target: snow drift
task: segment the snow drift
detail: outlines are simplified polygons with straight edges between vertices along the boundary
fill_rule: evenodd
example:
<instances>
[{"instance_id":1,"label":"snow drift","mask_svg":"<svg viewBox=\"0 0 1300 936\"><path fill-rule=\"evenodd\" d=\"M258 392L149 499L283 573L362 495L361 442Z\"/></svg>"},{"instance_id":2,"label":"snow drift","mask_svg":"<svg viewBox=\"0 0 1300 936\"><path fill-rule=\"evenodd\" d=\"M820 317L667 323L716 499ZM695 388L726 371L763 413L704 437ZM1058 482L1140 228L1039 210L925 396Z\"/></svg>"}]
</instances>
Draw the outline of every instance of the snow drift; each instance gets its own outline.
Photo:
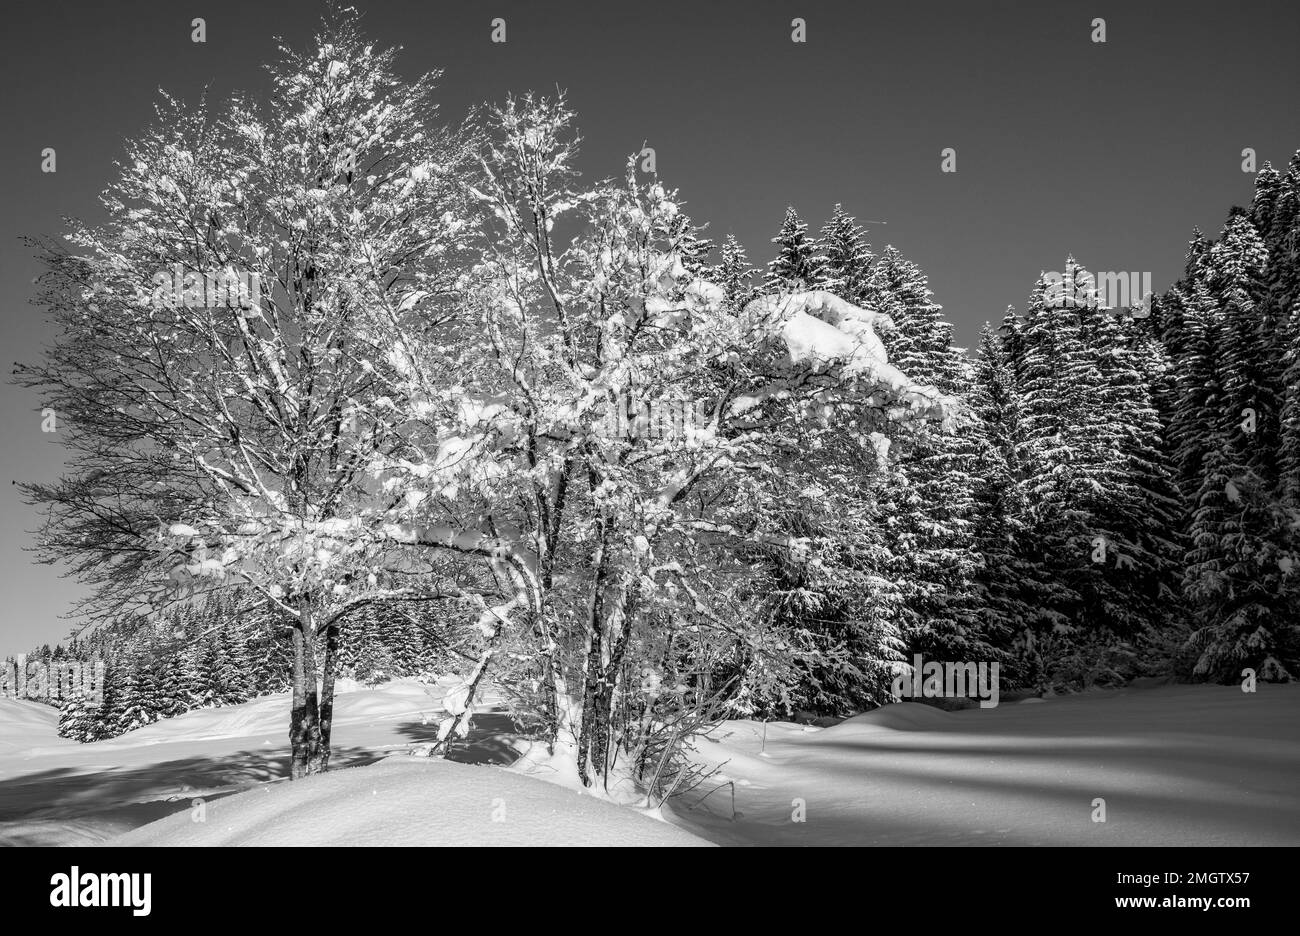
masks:
<instances>
[{"instance_id":1,"label":"snow drift","mask_svg":"<svg viewBox=\"0 0 1300 936\"><path fill-rule=\"evenodd\" d=\"M207 804L203 822L195 821L190 809L132 831L107 844L130 846L581 846L707 846L711 843L675 827L630 810L557 786L494 768L475 767L438 760L393 756L371 766L334 771L285 784L267 785Z\"/></svg>"}]
</instances>

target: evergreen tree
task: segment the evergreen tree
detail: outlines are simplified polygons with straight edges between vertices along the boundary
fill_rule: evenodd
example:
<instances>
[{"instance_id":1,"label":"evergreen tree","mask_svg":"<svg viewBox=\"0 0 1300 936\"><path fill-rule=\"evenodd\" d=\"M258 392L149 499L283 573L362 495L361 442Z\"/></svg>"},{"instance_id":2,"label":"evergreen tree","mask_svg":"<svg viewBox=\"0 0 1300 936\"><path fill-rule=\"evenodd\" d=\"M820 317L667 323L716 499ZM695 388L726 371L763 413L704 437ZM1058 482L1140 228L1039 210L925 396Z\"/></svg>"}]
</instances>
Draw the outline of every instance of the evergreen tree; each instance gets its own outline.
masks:
<instances>
[{"instance_id":1,"label":"evergreen tree","mask_svg":"<svg viewBox=\"0 0 1300 936\"><path fill-rule=\"evenodd\" d=\"M200 692L204 705L221 706L243 703L249 698L248 676L250 668L243 652L243 646L228 623L223 622L209 638L201 665L207 684Z\"/></svg>"},{"instance_id":2,"label":"evergreen tree","mask_svg":"<svg viewBox=\"0 0 1300 936\"><path fill-rule=\"evenodd\" d=\"M420 630L399 606L382 608L380 615L380 633L382 642L390 654L394 676L410 676L419 673L422 642Z\"/></svg>"},{"instance_id":3,"label":"evergreen tree","mask_svg":"<svg viewBox=\"0 0 1300 936\"><path fill-rule=\"evenodd\" d=\"M123 732L122 724L126 714L135 704L135 688L131 662L122 655L115 655L106 663L102 700L97 712L97 727L96 740L100 740L115 737Z\"/></svg>"},{"instance_id":4,"label":"evergreen tree","mask_svg":"<svg viewBox=\"0 0 1300 936\"><path fill-rule=\"evenodd\" d=\"M185 645L181 645L172 649L164 655L160 678L160 700L156 710L159 718L170 718L184 713L195 707L200 679L194 657Z\"/></svg>"},{"instance_id":5,"label":"evergreen tree","mask_svg":"<svg viewBox=\"0 0 1300 936\"><path fill-rule=\"evenodd\" d=\"M264 631L254 639L250 646L250 655L253 660L253 678L256 696L287 691L290 685L291 671L291 662L285 642Z\"/></svg>"},{"instance_id":6,"label":"evergreen tree","mask_svg":"<svg viewBox=\"0 0 1300 936\"><path fill-rule=\"evenodd\" d=\"M825 288L835 293L845 300L858 305L868 304L870 299L869 285L872 277L875 258L861 228L852 217L845 212L840 204L836 204L832 216L821 230L819 240L825 267Z\"/></svg>"},{"instance_id":7,"label":"evergreen tree","mask_svg":"<svg viewBox=\"0 0 1300 936\"><path fill-rule=\"evenodd\" d=\"M1270 309L1269 320L1278 323L1279 364L1283 369L1281 378L1282 396L1279 409L1279 502L1294 515L1300 515L1300 150L1292 157L1287 171L1277 184L1275 197L1265 214L1268 221L1266 240L1270 256L1266 279ZM1300 557L1300 524L1296 525L1290 548Z\"/></svg>"},{"instance_id":8,"label":"evergreen tree","mask_svg":"<svg viewBox=\"0 0 1300 936\"><path fill-rule=\"evenodd\" d=\"M355 678L370 685L376 685L397 676L400 665L386 638L384 623L370 605L347 619L340 634L340 656L348 672Z\"/></svg>"},{"instance_id":9,"label":"evergreen tree","mask_svg":"<svg viewBox=\"0 0 1300 936\"><path fill-rule=\"evenodd\" d=\"M974 473L975 517L973 535L981 561L975 575L975 595L982 628L1002 649L1009 645L1009 636L1018 633L1036 617L1034 603L1038 593L1032 559L1024 544L1028 517L1019 459L1023 438L1023 406L1007 346L1014 344L1019 325L1012 310L1008 310L1001 337L986 324L982 330L970 404L979 432L979 447ZM1020 675L1009 673L1013 681Z\"/></svg>"},{"instance_id":10,"label":"evergreen tree","mask_svg":"<svg viewBox=\"0 0 1300 936\"><path fill-rule=\"evenodd\" d=\"M990 660L997 652L981 629L975 602L975 575L979 562L974 535L974 472L978 448L977 427L972 419L948 431L925 425L894 433L880 497L886 506L886 526L895 541L892 577L899 581L903 600L903 632L910 652L951 660ZM941 318L942 307L935 302L924 273L892 247L887 247L866 278L866 268L841 265L840 269L855 269L861 295L878 310L889 314L895 326L883 336L891 362L920 383L931 385L951 396L965 397L970 391L971 371L962 349L953 345L953 328ZM862 240L841 216L832 222L841 255Z\"/></svg>"},{"instance_id":11,"label":"evergreen tree","mask_svg":"<svg viewBox=\"0 0 1300 936\"><path fill-rule=\"evenodd\" d=\"M1210 248L1204 274L1222 347L1205 349L1206 357L1215 354L1219 391L1201 410L1205 423L1197 438L1205 448L1192 512L1185 584L1198 621L1188 646L1198 653L1193 675L1223 681L1238 679L1242 668L1271 669L1284 674L1295 655L1296 631L1290 581L1291 535L1279 502L1279 463L1285 461L1281 426L1285 404L1281 386L1286 352L1277 338L1284 327L1265 282L1270 257L1247 212L1234 209L1220 239Z\"/></svg>"},{"instance_id":12,"label":"evergreen tree","mask_svg":"<svg viewBox=\"0 0 1300 936\"><path fill-rule=\"evenodd\" d=\"M1148 627L1163 629L1170 615L1178 616L1179 504L1164 432L1152 389L1169 367L1165 353L1133 319L1102 315L1085 316L1085 335L1096 361L1099 391L1088 416L1093 442L1099 453L1093 461L1104 484L1080 502L1092 517L1089 526L1107 539L1103 562L1090 555L1091 580L1084 598L1085 623L1092 629L1104 627L1130 637Z\"/></svg>"},{"instance_id":13,"label":"evergreen tree","mask_svg":"<svg viewBox=\"0 0 1300 936\"><path fill-rule=\"evenodd\" d=\"M1047 301L1047 282L1040 280L1031 296L1018 336L1020 354L1013 364L1023 405L1023 438L1018 455L1022 473L1023 495L1028 508L1024 544L1029 556L1035 556L1036 621L1026 623L1059 632L1073 627L1081 600L1079 578L1090 574L1087 567L1093 540L1105 531L1095 531L1075 499L1089 484L1089 439L1083 436L1088 392L1097 393L1098 375L1090 370L1077 309L1056 307ZM1082 272L1072 258L1067 260L1065 278L1082 286Z\"/></svg>"},{"instance_id":14,"label":"evergreen tree","mask_svg":"<svg viewBox=\"0 0 1300 936\"><path fill-rule=\"evenodd\" d=\"M142 660L123 660L122 672L115 706L110 713L111 720L110 728L116 736L150 724L154 719L148 704L156 700L149 697L150 689L148 674Z\"/></svg>"},{"instance_id":15,"label":"evergreen tree","mask_svg":"<svg viewBox=\"0 0 1300 936\"><path fill-rule=\"evenodd\" d=\"M713 281L722 288L730 306L738 311L753 295L752 279L756 272L750 265L743 245L732 234L728 235L720 249L720 262L712 273Z\"/></svg>"},{"instance_id":16,"label":"evergreen tree","mask_svg":"<svg viewBox=\"0 0 1300 936\"><path fill-rule=\"evenodd\" d=\"M795 552L779 548L763 555L755 591L761 619L795 652L790 672L747 674L741 710L781 716L799 708L843 716L888 702L892 677L906 647L902 634L903 594L896 576L898 543L886 524L890 507L879 496L883 475L865 435L873 426L866 413L841 414L845 422L832 444L817 444L799 434L790 439L790 460L817 464L817 485L803 486L796 471L780 471L780 484L789 480L790 490L777 490L771 500L754 505L754 517L767 528L800 538L808 548Z\"/></svg>"},{"instance_id":17,"label":"evergreen tree","mask_svg":"<svg viewBox=\"0 0 1300 936\"><path fill-rule=\"evenodd\" d=\"M712 240L698 236L702 228L696 226L687 214L678 210L667 223L661 233L672 246L686 272L695 277L704 277L708 269L708 256L714 248Z\"/></svg>"},{"instance_id":18,"label":"evergreen tree","mask_svg":"<svg viewBox=\"0 0 1300 936\"><path fill-rule=\"evenodd\" d=\"M1225 323L1223 354L1225 402L1229 409L1225 417L1241 422L1249 409L1255 414L1252 429L1229 435L1231 460L1272 488L1275 483L1279 437L1278 403L1281 399L1281 351L1277 339L1283 323L1266 297L1265 271L1268 266L1268 252L1245 212L1235 211L1219 241L1211 248L1209 260L1210 286L1218 304L1221 318Z\"/></svg>"},{"instance_id":19,"label":"evergreen tree","mask_svg":"<svg viewBox=\"0 0 1300 936\"><path fill-rule=\"evenodd\" d=\"M96 740L99 733L96 717L98 706L88 702L79 691L61 702L57 730L59 736L82 743Z\"/></svg>"},{"instance_id":20,"label":"evergreen tree","mask_svg":"<svg viewBox=\"0 0 1300 936\"><path fill-rule=\"evenodd\" d=\"M1014 380L1019 438L1007 460L1018 476L1021 521L1013 535L1017 555L999 560L1015 570L1013 583L994 583L1005 602L1010 594L1018 610L1028 614L1020 642L1025 666L1042 662L1045 679L1067 662L1075 668L1069 681L1089 683L1100 672L1117 679L1114 669L1098 661L1112 649L1127 654L1129 644L1177 615L1178 506L1165 431L1157 405L1157 388L1166 385L1169 361L1147 327L1084 302L1062 304L1044 277L1037 283L1022 323L1008 324L1001 345L1007 363L996 370ZM1065 295L1087 296L1093 277L1070 257L1065 264ZM1080 655L1084 651L1098 655L1097 670L1089 674ZM984 381L999 379L986 371Z\"/></svg>"},{"instance_id":21,"label":"evergreen tree","mask_svg":"<svg viewBox=\"0 0 1300 936\"><path fill-rule=\"evenodd\" d=\"M777 256L769 263L763 285L765 290L820 289L826 285L826 273L824 260L820 255L818 241L807 234L807 225L799 217L792 206L787 211L779 232L771 241L778 247Z\"/></svg>"}]
</instances>

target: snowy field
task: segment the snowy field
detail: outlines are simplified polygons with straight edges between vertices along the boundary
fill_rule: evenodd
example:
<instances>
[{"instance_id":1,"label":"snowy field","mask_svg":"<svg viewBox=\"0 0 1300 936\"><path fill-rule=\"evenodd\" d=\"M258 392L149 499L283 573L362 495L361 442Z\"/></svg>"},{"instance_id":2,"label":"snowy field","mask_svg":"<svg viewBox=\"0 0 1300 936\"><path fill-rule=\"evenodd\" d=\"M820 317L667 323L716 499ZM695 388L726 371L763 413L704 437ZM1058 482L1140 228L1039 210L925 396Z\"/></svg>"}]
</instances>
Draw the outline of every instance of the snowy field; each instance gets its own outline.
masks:
<instances>
[{"instance_id":1,"label":"snowy field","mask_svg":"<svg viewBox=\"0 0 1300 936\"><path fill-rule=\"evenodd\" d=\"M674 800L665 822L502 766L515 759L504 716L483 714L453 763L404 755L432 739L440 687L402 680L376 689L352 688L339 695L332 773L287 784L286 697L274 696L227 708L194 712L103 742L82 746L56 737L54 710L32 703L0 700L0 844L88 844L119 839L122 844L646 844L795 844L1298 845L1300 831L1300 685L1264 686L1253 696L1231 687L1143 687L951 713L907 702L821 729L783 723L729 722L698 744L698 760L718 771L695 790ZM1106 822L1092 822L1097 797L1106 800ZM203 823L193 821L194 799L203 797Z\"/></svg>"},{"instance_id":2,"label":"snowy field","mask_svg":"<svg viewBox=\"0 0 1300 936\"><path fill-rule=\"evenodd\" d=\"M949 713L912 703L888 707L823 730L768 724L766 751L762 751L762 724L728 723L700 752L736 785L736 820L732 816L729 788L710 794L701 808L677 811L691 817L699 833L719 842L752 844L1009 845L1300 845L1300 685L1264 686L1252 696L1234 687L1178 686L1105 692ZM806 823L791 822L795 797L806 801ZM1094 798L1106 800L1106 822L1092 822Z\"/></svg>"}]
</instances>

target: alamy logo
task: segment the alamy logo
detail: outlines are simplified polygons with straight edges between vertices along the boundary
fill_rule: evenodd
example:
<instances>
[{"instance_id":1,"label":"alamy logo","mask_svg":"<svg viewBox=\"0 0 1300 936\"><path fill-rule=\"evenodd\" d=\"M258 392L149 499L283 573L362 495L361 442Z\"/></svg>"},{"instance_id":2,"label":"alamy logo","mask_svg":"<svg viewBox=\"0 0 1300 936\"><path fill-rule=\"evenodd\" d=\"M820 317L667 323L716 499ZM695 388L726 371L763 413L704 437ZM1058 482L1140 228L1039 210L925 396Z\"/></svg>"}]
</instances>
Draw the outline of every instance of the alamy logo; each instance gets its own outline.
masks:
<instances>
[{"instance_id":1,"label":"alamy logo","mask_svg":"<svg viewBox=\"0 0 1300 936\"><path fill-rule=\"evenodd\" d=\"M0 661L0 697L38 700L55 703L79 697L88 702L99 702L102 698L105 668L104 661L53 661L29 660L20 653L15 660Z\"/></svg>"},{"instance_id":2,"label":"alamy logo","mask_svg":"<svg viewBox=\"0 0 1300 936\"><path fill-rule=\"evenodd\" d=\"M1107 311L1128 310L1133 318L1145 318L1150 316L1151 292L1151 272L1102 272L1095 276L1089 271L1079 271L1070 278L1056 270L1042 274L1046 286L1044 301L1048 308L1084 308Z\"/></svg>"},{"instance_id":3,"label":"alamy logo","mask_svg":"<svg viewBox=\"0 0 1300 936\"><path fill-rule=\"evenodd\" d=\"M87 907L130 907L135 917L149 916L151 909L151 873L99 873L81 872L78 866L73 865L69 874L59 873L50 878L51 887L50 906L66 908Z\"/></svg>"},{"instance_id":4,"label":"alamy logo","mask_svg":"<svg viewBox=\"0 0 1300 936\"><path fill-rule=\"evenodd\" d=\"M916 654L912 666L894 678L891 691L896 702L910 698L954 698L979 697L981 709L997 707L999 700L999 663L973 662L923 662L922 654Z\"/></svg>"},{"instance_id":5,"label":"alamy logo","mask_svg":"<svg viewBox=\"0 0 1300 936\"><path fill-rule=\"evenodd\" d=\"M171 271L163 270L153 275L151 301L155 307L220 308L257 309L261 303L260 274L230 270L202 273L184 270L178 263Z\"/></svg>"},{"instance_id":6,"label":"alamy logo","mask_svg":"<svg viewBox=\"0 0 1300 936\"><path fill-rule=\"evenodd\" d=\"M595 432L605 438L620 439L674 440L689 443L697 433L704 433L711 424L706 405L702 400L662 399L644 401L618 394L612 396L609 406L595 426Z\"/></svg>"}]
</instances>

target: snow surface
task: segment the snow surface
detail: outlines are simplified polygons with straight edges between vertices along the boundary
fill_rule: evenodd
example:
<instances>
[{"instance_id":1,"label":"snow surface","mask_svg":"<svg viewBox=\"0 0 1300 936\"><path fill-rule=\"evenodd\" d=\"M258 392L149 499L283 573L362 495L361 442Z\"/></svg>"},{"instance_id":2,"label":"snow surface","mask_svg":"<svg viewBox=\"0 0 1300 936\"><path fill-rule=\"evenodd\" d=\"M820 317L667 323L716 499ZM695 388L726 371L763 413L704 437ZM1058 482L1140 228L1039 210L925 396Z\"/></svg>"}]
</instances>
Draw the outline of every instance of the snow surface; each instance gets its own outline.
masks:
<instances>
[{"instance_id":1,"label":"snow surface","mask_svg":"<svg viewBox=\"0 0 1300 936\"><path fill-rule=\"evenodd\" d=\"M21 700L11 700L0 698L0 759L39 745L76 746L76 742L57 737L58 712L47 705Z\"/></svg>"},{"instance_id":2,"label":"snow surface","mask_svg":"<svg viewBox=\"0 0 1300 936\"><path fill-rule=\"evenodd\" d=\"M1300 835L1300 685L1261 685L1257 694L1245 694L1236 687L1185 686L1119 690L1050 699L1036 705L1007 704L949 712L911 702L892 705L824 729L782 724L763 725L757 722L731 722L698 743L699 761L720 767L720 772L674 809L702 834L721 843L848 845L1298 845ZM1096 798L1106 800L1106 822L1092 821ZM796 797L805 801L804 822L794 822ZM734 817L727 779L735 783Z\"/></svg>"},{"instance_id":3,"label":"snow surface","mask_svg":"<svg viewBox=\"0 0 1300 936\"><path fill-rule=\"evenodd\" d=\"M681 829L596 798L509 771L429 759L395 755L371 766L345 769L291 783L264 786L209 804L203 822L195 822L189 810L150 824L116 839L114 846L526 846L709 846L709 842Z\"/></svg>"},{"instance_id":4,"label":"snow surface","mask_svg":"<svg viewBox=\"0 0 1300 936\"><path fill-rule=\"evenodd\" d=\"M193 711L99 743L79 744L56 736L56 710L37 703L0 699L0 844L71 844L103 840L184 808L198 796L210 799L288 776L288 694L277 694L234 706ZM460 680L425 685L415 680L398 680L372 690L344 682L336 696L333 765L368 764L394 750L405 750L434 740L441 696ZM495 738L476 739L472 732L465 758L485 762L506 762L514 756Z\"/></svg>"},{"instance_id":5,"label":"snow surface","mask_svg":"<svg viewBox=\"0 0 1300 936\"><path fill-rule=\"evenodd\" d=\"M347 685L338 697L332 772L288 785L287 697L275 696L232 707L194 712L106 741L82 746L56 737L54 711L34 703L0 700L0 844L86 844L129 833L122 843L378 844L694 843L691 834L722 844L795 844L1300 845L1300 685L1263 685L1252 695L1233 687L1142 687L950 712L914 703L900 703L821 729L784 723L728 722L697 744L697 761L719 772L662 811L663 822L570 789L525 758L508 771L469 763L510 765L522 749L503 714L481 713L456 756L466 764L389 754L417 750L434 739L450 679L432 686L404 679L373 689ZM206 823L191 821L191 801L206 800ZM1095 798L1106 799L1107 822L1092 822Z\"/></svg>"}]
</instances>

